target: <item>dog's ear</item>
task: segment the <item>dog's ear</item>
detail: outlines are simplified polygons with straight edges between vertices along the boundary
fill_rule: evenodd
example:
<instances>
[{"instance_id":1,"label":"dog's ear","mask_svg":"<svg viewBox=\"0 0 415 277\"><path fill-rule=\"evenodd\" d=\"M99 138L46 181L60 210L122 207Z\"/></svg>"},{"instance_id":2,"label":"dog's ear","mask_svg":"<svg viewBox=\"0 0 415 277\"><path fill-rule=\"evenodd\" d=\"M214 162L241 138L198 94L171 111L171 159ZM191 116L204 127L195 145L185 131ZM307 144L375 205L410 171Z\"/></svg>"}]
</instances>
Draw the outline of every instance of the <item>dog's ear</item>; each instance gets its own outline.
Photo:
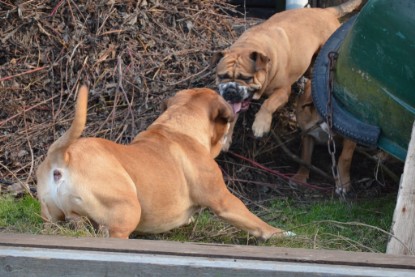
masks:
<instances>
[{"instance_id":1,"label":"dog's ear","mask_svg":"<svg viewBox=\"0 0 415 277\"><path fill-rule=\"evenodd\" d=\"M160 108L163 113L167 108L168 104L167 105L167 100L163 100L160 105Z\"/></svg>"},{"instance_id":2,"label":"dog's ear","mask_svg":"<svg viewBox=\"0 0 415 277\"><path fill-rule=\"evenodd\" d=\"M225 54L225 52L223 51L218 51L220 52L215 52L212 56L210 60L210 65L213 67L215 67L218 62L222 59Z\"/></svg>"},{"instance_id":3,"label":"dog's ear","mask_svg":"<svg viewBox=\"0 0 415 277\"><path fill-rule=\"evenodd\" d=\"M255 67L256 71L262 70L265 69L270 60L264 53L256 51L254 51L250 53L250 60L251 58L254 62L255 60Z\"/></svg>"},{"instance_id":4,"label":"dog's ear","mask_svg":"<svg viewBox=\"0 0 415 277\"><path fill-rule=\"evenodd\" d=\"M165 99L161 102L160 107L162 112L164 112L169 107L170 101L170 97L169 99Z\"/></svg>"},{"instance_id":5,"label":"dog's ear","mask_svg":"<svg viewBox=\"0 0 415 277\"><path fill-rule=\"evenodd\" d=\"M235 117L232 108L222 97L218 96L218 100L213 102L212 101L211 110L211 119L212 121L225 124L233 121Z\"/></svg>"},{"instance_id":6,"label":"dog's ear","mask_svg":"<svg viewBox=\"0 0 415 277\"><path fill-rule=\"evenodd\" d=\"M210 113L211 120L213 124L213 132L211 135L211 155L214 159L220 152L222 147L226 140L226 136L229 130L230 122L235 121L235 116L231 107L223 98L219 96L217 101L212 101Z\"/></svg>"}]
</instances>

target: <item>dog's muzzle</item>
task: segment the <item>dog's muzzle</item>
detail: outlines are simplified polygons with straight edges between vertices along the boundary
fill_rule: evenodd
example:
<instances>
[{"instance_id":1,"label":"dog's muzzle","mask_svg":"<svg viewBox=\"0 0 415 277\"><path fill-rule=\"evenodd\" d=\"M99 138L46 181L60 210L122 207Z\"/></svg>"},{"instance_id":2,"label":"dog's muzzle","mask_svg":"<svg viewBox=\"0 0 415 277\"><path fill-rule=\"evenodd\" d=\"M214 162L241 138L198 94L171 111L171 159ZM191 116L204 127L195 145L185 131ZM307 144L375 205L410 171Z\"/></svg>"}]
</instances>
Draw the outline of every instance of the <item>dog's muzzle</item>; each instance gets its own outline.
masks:
<instances>
[{"instance_id":1,"label":"dog's muzzle","mask_svg":"<svg viewBox=\"0 0 415 277\"><path fill-rule=\"evenodd\" d=\"M250 91L249 87L241 85L235 82L229 82L225 83L219 83L218 87L220 94L232 107L235 114L241 111L244 111L248 109L252 95Z\"/></svg>"}]
</instances>

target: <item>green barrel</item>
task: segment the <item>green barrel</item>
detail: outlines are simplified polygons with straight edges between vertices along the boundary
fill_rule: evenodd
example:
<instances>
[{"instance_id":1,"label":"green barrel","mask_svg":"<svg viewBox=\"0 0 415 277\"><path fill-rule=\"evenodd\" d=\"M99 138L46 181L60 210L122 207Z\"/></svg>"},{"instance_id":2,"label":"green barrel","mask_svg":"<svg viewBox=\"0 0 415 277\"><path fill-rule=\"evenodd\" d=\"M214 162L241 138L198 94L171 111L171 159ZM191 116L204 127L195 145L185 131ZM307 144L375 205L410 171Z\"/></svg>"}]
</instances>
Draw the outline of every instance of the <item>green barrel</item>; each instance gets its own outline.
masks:
<instances>
[{"instance_id":1,"label":"green barrel","mask_svg":"<svg viewBox=\"0 0 415 277\"><path fill-rule=\"evenodd\" d=\"M378 147L400 159L405 160L413 123L415 119L415 0L369 0L357 17L352 27L345 37L338 51L338 58L335 69L334 96L341 106L354 116L362 121L379 127L381 132L377 143Z\"/></svg>"}]
</instances>

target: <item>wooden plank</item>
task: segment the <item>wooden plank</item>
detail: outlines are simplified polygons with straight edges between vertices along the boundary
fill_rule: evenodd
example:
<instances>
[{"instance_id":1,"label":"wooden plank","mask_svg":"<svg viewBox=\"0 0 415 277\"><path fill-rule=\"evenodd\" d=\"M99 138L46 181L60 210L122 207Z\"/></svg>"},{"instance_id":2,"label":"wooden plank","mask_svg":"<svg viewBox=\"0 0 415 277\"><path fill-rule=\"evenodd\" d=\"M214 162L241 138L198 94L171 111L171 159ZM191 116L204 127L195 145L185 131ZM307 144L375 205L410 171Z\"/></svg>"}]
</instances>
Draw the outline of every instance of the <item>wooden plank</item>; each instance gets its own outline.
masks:
<instances>
[{"instance_id":1,"label":"wooden plank","mask_svg":"<svg viewBox=\"0 0 415 277\"><path fill-rule=\"evenodd\" d=\"M387 246L387 254L408 255L415 255L415 122L412 128L412 133L404 168L403 176L401 182L398 194L397 202L394 213L391 233L395 236L392 236Z\"/></svg>"},{"instance_id":2,"label":"wooden plank","mask_svg":"<svg viewBox=\"0 0 415 277\"><path fill-rule=\"evenodd\" d=\"M0 246L0 276L16 276L20 277L31 276L152 276L252 276L306 277L329 276L335 277L370 276L389 277L393 276L406 277L414 276L415 270L390 268L355 266L346 266L306 263L264 261L256 260L245 260L231 259L168 255L162 255L131 253L107 252L103 251L50 249L26 247Z\"/></svg>"},{"instance_id":3,"label":"wooden plank","mask_svg":"<svg viewBox=\"0 0 415 277\"><path fill-rule=\"evenodd\" d=\"M211 259L249 260L277 262L293 262L334 265L376 267L408 269L415 270L415 257L411 256L404 256L390 255L375 253L364 253L343 251L299 249L289 248L249 246L235 245L225 245L194 243L187 243L164 241L141 240L137 239L127 240L104 238L72 238L56 236L52 236L2 233L0 236L0 246L41 248L50 251L51 249L85 251L106 252L132 254L140 254L191 257L201 257Z\"/></svg>"}]
</instances>

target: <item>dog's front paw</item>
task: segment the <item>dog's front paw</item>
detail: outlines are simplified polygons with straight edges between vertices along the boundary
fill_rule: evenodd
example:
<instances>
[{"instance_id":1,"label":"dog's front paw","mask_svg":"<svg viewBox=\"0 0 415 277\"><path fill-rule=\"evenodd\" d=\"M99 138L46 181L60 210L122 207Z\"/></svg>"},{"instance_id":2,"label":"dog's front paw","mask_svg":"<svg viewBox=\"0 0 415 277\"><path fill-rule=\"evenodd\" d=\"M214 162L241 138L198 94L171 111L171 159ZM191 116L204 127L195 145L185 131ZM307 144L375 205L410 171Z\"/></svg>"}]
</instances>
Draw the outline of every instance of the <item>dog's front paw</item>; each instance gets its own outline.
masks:
<instances>
[{"instance_id":1,"label":"dog's front paw","mask_svg":"<svg viewBox=\"0 0 415 277\"><path fill-rule=\"evenodd\" d=\"M284 237L292 237L297 236L297 234L291 231L284 231L283 234Z\"/></svg>"},{"instance_id":2,"label":"dog's front paw","mask_svg":"<svg viewBox=\"0 0 415 277\"><path fill-rule=\"evenodd\" d=\"M272 236L272 238L284 238L297 236L297 234L291 231L289 231L279 230L279 231L274 233Z\"/></svg>"},{"instance_id":3,"label":"dog's front paw","mask_svg":"<svg viewBox=\"0 0 415 277\"><path fill-rule=\"evenodd\" d=\"M254 132L255 137L261 137L270 131L271 124L272 118L272 114L271 114L261 111L256 114L254 122L252 126L253 134Z\"/></svg>"}]
</instances>

